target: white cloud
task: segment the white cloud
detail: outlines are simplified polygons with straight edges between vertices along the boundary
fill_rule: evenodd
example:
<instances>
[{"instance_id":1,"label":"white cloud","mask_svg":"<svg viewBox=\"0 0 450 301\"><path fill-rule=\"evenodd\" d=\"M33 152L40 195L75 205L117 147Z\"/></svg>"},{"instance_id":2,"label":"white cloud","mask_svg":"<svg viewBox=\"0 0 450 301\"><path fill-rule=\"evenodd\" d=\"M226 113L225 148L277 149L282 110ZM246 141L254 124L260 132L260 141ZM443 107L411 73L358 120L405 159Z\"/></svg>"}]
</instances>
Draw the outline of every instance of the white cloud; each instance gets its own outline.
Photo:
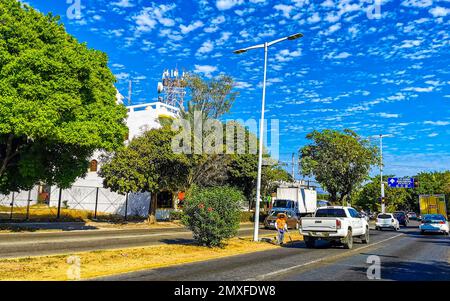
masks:
<instances>
[{"instance_id":1,"label":"white cloud","mask_svg":"<svg viewBox=\"0 0 450 301\"><path fill-rule=\"evenodd\" d=\"M279 62L284 62L291 61L293 58L298 57L301 55L301 50L292 51L292 52L287 49L286 49L279 51L276 55L275 59Z\"/></svg>"},{"instance_id":2,"label":"white cloud","mask_svg":"<svg viewBox=\"0 0 450 301\"><path fill-rule=\"evenodd\" d=\"M222 15L221 15L217 17L212 20L211 19L211 24L217 25L222 23L225 22L225 17Z\"/></svg>"},{"instance_id":3,"label":"white cloud","mask_svg":"<svg viewBox=\"0 0 450 301\"><path fill-rule=\"evenodd\" d=\"M226 10L230 9L235 6L243 3L243 0L217 0L216 3L216 5L217 9L222 10Z\"/></svg>"},{"instance_id":4,"label":"white cloud","mask_svg":"<svg viewBox=\"0 0 450 301\"><path fill-rule=\"evenodd\" d=\"M329 27L327 31L324 33L328 35L333 33L341 28L341 24L339 23L337 23Z\"/></svg>"},{"instance_id":5,"label":"white cloud","mask_svg":"<svg viewBox=\"0 0 450 301\"><path fill-rule=\"evenodd\" d=\"M185 34L186 34L203 26L204 25L202 21L197 20L197 21L194 22L188 25L189 26L181 25L179 26L182 33Z\"/></svg>"},{"instance_id":6,"label":"white cloud","mask_svg":"<svg viewBox=\"0 0 450 301\"><path fill-rule=\"evenodd\" d=\"M450 122L446 121L425 121L424 124L434 125L441 126L450 125Z\"/></svg>"},{"instance_id":7,"label":"white cloud","mask_svg":"<svg viewBox=\"0 0 450 301\"><path fill-rule=\"evenodd\" d=\"M274 6L274 9L278 11L282 11L284 17L288 18L290 17L290 13L294 8L293 6L282 4L278 4Z\"/></svg>"},{"instance_id":8,"label":"white cloud","mask_svg":"<svg viewBox=\"0 0 450 301\"><path fill-rule=\"evenodd\" d=\"M398 114L394 114L386 113L382 112L382 113L375 114L378 116L384 118L398 118L401 116Z\"/></svg>"},{"instance_id":9,"label":"white cloud","mask_svg":"<svg viewBox=\"0 0 450 301\"><path fill-rule=\"evenodd\" d=\"M148 32L154 29L158 23L158 22L164 26L168 26L169 27L175 25L175 23L172 19L164 17L165 13L172 10L177 6L174 5L158 5L160 6L146 7L134 18L137 25L137 32Z\"/></svg>"},{"instance_id":10,"label":"white cloud","mask_svg":"<svg viewBox=\"0 0 450 301\"><path fill-rule=\"evenodd\" d=\"M424 92L432 92L434 89L435 88L431 86L429 87L424 88L420 87L408 87L402 90L407 91Z\"/></svg>"},{"instance_id":11,"label":"white cloud","mask_svg":"<svg viewBox=\"0 0 450 301\"><path fill-rule=\"evenodd\" d=\"M194 72L197 73L201 73L208 77L211 77L212 73L216 71L217 71L217 67L209 65L194 65L195 69Z\"/></svg>"},{"instance_id":12,"label":"white cloud","mask_svg":"<svg viewBox=\"0 0 450 301\"><path fill-rule=\"evenodd\" d=\"M438 136L438 133L432 132L434 133L431 133L427 136L429 137L433 137Z\"/></svg>"},{"instance_id":13,"label":"white cloud","mask_svg":"<svg viewBox=\"0 0 450 301\"><path fill-rule=\"evenodd\" d=\"M236 83L235 81L235 87L239 89L247 89L252 87L252 85L246 82L241 81L237 81Z\"/></svg>"},{"instance_id":14,"label":"white cloud","mask_svg":"<svg viewBox=\"0 0 450 301\"><path fill-rule=\"evenodd\" d=\"M316 23L320 21L321 19L318 13L316 11L312 16L307 19L308 23Z\"/></svg>"},{"instance_id":15,"label":"white cloud","mask_svg":"<svg viewBox=\"0 0 450 301\"><path fill-rule=\"evenodd\" d=\"M207 41L205 41L199 49L198 48L197 54L203 54L211 52L214 48L214 44L209 40Z\"/></svg>"},{"instance_id":16,"label":"white cloud","mask_svg":"<svg viewBox=\"0 0 450 301\"><path fill-rule=\"evenodd\" d=\"M115 2L111 3L111 5L120 7L125 8L129 8L135 6L129 2L131 1L129 0L120 0L119 2Z\"/></svg>"},{"instance_id":17,"label":"white cloud","mask_svg":"<svg viewBox=\"0 0 450 301\"><path fill-rule=\"evenodd\" d=\"M324 56L325 59L343 59L347 58L351 56L351 54L347 52L342 52L338 54L334 53L336 52L332 52Z\"/></svg>"},{"instance_id":18,"label":"white cloud","mask_svg":"<svg viewBox=\"0 0 450 301\"><path fill-rule=\"evenodd\" d=\"M400 45L399 48L409 48L418 46L423 42L420 40L404 40L403 39L401 47Z\"/></svg>"},{"instance_id":19,"label":"white cloud","mask_svg":"<svg viewBox=\"0 0 450 301\"><path fill-rule=\"evenodd\" d=\"M450 12L450 9L442 7L435 7L429 10L429 11L433 16L437 18L438 17L443 17L447 16Z\"/></svg>"},{"instance_id":20,"label":"white cloud","mask_svg":"<svg viewBox=\"0 0 450 301\"><path fill-rule=\"evenodd\" d=\"M431 6L433 2L433 0L406 0L402 2L401 5L408 7L417 7L421 8Z\"/></svg>"},{"instance_id":21,"label":"white cloud","mask_svg":"<svg viewBox=\"0 0 450 301\"><path fill-rule=\"evenodd\" d=\"M222 31L221 36L216 42L216 45L222 45L227 41L228 41L232 34L231 32L223 32Z\"/></svg>"},{"instance_id":22,"label":"white cloud","mask_svg":"<svg viewBox=\"0 0 450 301\"><path fill-rule=\"evenodd\" d=\"M116 80L121 80L129 78L130 75L128 73L122 72L121 73L115 74L115 77L118 79Z\"/></svg>"}]
</instances>

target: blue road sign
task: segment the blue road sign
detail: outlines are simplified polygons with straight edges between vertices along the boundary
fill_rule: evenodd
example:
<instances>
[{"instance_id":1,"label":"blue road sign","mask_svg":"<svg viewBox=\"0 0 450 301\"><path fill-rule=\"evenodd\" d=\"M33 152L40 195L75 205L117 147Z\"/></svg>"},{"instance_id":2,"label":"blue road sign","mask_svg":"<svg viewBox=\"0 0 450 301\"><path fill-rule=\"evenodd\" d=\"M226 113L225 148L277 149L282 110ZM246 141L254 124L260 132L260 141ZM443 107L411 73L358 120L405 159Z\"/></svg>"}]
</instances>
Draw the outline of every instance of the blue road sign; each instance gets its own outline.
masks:
<instances>
[{"instance_id":1,"label":"blue road sign","mask_svg":"<svg viewBox=\"0 0 450 301\"><path fill-rule=\"evenodd\" d=\"M388 178L388 186L392 188L414 188L414 178Z\"/></svg>"}]
</instances>

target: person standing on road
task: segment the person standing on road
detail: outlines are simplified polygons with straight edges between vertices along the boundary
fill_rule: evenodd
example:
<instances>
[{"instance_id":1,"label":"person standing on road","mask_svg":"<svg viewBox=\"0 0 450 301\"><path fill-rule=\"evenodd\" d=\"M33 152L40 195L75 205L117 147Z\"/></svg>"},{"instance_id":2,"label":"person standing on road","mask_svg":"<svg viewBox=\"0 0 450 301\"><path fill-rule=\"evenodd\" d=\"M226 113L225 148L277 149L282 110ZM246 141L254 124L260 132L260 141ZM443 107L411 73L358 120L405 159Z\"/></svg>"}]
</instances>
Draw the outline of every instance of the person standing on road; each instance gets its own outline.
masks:
<instances>
[{"instance_id":1,"label":"person standing on road","mask_svg":"<svg viewBox=\"0 0 450 301\"><path fill-rule=\"evenodd\" d=\"M286 218L286 214L282 213L279 213L277 216L277 221L276 219L275 227L278 233L277 232L278 235L277 236L278 244L282 245L284 241L284 235L287 230L288 230Z\"/></svg>"}]
</instances>

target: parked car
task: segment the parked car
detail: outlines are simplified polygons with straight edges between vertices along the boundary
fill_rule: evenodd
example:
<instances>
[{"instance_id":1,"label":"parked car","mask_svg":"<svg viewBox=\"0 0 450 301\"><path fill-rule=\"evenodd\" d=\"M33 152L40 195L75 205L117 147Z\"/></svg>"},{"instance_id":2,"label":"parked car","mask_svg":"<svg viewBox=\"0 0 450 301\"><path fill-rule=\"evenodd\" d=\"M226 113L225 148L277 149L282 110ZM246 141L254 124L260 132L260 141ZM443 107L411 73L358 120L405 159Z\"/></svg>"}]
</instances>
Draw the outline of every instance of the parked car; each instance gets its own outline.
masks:
<instances>
[{"instance_id":1,"label":"parked car","mask_svg":"<svg viewBox=\"0 0 450 301\"><path fill-rule=\"evenodd\" d=\"M343 244L344 248L351 249L353 246L353 241L354 237L360 238L362 243L369 244L369 225L365 218L360 215L353 207L334 206L330 206L326 207L322 207L317 209L313 217L302 217L300 221L300 232L303 236L307 248L314 248L316 240L326 240L335 243Z\"/></svg>"},{"instance_id":2,"label":"parked car","mask_svg":"<svg viewBox=\"0 0 450 301\"><path fill-rule=\"evenodd\" d=\"M409 220L417 220L418 218L417 214L414 212L408 212L407 217L408 215Z\"/></svg>"},{"instance_id":3,"label":"parked car","mask_svg":"<svg viewBox=\"0 0 450 301\"><path fill-rule=\"evenodd\" d=\"M376 230L382 230L386 228L391 229L396 231L400 230L400 227L399 222L392 213L379 213L377 217L376 226Z\"/></svg>"},{"instance_id":4,"label":"parked car","mask_svg":"<svg viewBox=\"0 0 450 301\"><path fill-rule=\"evenodd\" d=\"M405 226L406 228L409 222L409 219L404 211L397 211L393 213L394 217L399 221L399 224Z\"/></svg>"},{"instance_id":5,"label":"parked car","mask_svg":"<svg viewBox=\"0 0 450 301\"><path fill-rule=\"evenodd\" d=\"M271 210L269 214L266 218L264 222L264 227L267 229L275 229L275 224L277 217L278 213L284 213L287 217L287 224L289 229L294 229L292 228L298 229L299 227L299 219L295 213L294 211L288 210Z\"/></svg>"},{"instance_id":6,"label":"parked car","mask_svg":"<svg viewBox=\"0 0 450 301\"><path fill-rule=\"evenodd\" d=\"M439 214L427 214L422 217L421 225L420 223L419 229L423 235L425 232L429 232L442 233L446 235L449 235L449 224L447 220L443 215Z\"/></svg>"}]
</instances>

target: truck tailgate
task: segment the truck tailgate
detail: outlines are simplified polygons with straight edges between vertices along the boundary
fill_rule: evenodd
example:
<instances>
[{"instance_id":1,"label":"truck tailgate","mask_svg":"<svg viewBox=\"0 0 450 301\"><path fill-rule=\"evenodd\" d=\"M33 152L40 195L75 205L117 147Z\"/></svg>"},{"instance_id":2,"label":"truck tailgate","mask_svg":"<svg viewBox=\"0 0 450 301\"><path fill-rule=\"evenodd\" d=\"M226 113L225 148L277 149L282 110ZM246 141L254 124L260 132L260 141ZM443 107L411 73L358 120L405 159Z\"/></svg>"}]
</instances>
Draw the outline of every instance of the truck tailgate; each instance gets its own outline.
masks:
<instances>
[{"instance_id":1,"label":"truck tailgate","mask_svg":"<svg viewBox=\"0 0 450 301\"><path fill-rule=\"evenodd\" d=\"M309 217L305 217L301 219L301 225L302 231L321 232L333 232L337 231L336 226L336 219L338 218L332 217L325 217L321 218Z\"/></svg>"}]
</instances>

